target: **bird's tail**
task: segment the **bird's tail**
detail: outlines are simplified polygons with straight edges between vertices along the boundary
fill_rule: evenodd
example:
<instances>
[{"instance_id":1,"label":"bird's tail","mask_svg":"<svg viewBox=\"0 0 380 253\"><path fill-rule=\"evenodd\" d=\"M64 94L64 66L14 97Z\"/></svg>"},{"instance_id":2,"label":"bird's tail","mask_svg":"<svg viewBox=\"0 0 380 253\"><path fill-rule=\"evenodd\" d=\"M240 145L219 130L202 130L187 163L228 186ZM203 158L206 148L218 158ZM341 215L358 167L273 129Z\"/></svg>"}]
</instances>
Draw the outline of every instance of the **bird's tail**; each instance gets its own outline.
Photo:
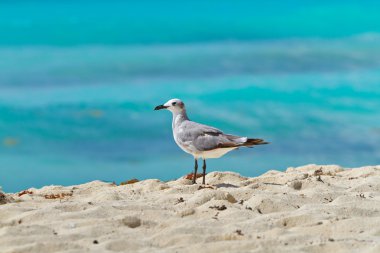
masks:
<instances>
[{"instance_id":1,"label":"bird's tail","mask_svg":"<svg viewBox=\"0 0 380 253\"><path fill-rule=\"evenodd\" d=\"M249 138L246 140L247 141L243 143L242 146L250 147L256 145L270 144L268 143L270 142L267 142L262 139L257 139Z\"/></svg>"},{"instance_id":2,"label":"bird's tail","mask_svg":"<svg viewBox=\"0 0 380 253\"><path fill-rule=\"evenodd\" d=\"M256 139L244 137L237 136L231 135L225 135L225 137L227 137L229 141L227 142L222 143L217 146L220 148L227 148L236 147L234 148L243 147L251 147L255 145L258 145L269 144L269 142L267 142L261 139Z\"/></svg>"}]
</instances>

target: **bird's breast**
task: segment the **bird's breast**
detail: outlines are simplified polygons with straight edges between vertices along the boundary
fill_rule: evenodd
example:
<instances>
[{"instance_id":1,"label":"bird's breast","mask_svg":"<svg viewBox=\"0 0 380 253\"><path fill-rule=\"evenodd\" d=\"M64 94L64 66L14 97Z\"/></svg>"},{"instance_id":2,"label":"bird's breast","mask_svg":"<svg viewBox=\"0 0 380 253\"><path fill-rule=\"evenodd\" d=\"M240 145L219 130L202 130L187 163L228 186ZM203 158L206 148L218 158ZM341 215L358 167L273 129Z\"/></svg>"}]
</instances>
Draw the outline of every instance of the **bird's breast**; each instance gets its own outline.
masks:
<instances>
[{"instance_id":1,"label":"bird's breast","mask_svg":"<svg viewBox=\"0 0 380 253\"><path fill-rule=\"evenodd\" d=\"M183 131L184 130L177 129L175 134L174 130L173 132L173 136L176 143L181 149L187 153L194 155L199 152L191 143L192 142L187 142L182 140L179 136L180 136L181 131Z\"/></svg>"}]
</instances>

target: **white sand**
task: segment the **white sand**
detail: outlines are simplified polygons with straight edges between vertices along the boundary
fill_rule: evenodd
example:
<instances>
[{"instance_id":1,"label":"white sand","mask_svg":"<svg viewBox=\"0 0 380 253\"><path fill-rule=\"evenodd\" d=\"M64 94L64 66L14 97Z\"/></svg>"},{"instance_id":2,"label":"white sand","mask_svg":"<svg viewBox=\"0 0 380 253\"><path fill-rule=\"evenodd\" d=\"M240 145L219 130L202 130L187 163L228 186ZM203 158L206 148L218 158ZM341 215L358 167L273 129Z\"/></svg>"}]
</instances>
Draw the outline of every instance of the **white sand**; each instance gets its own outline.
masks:
<instances>
[{"instance_id":1,"label":"white sand","mask_svg":"<svg viewBox=\"0 0 380 253\"><path fill-rule=\"evenodd\" d=\"M59 252L268 252L380 252L380 166L373 166L344 170L337 166L325 166L310 165L297 168L289 168L286 172L270 171L259 177L253 178L246 178L231 172L213 172L207 175L206 181L215 188L198 189L200 185L190 185L190 180L182 179L165 183L158 180L146 180L131 185L119 186L97 181L71 187L50 186L39 189L28 189L34 194L25 194L20 197L16 194L5 196L13 199L11 203L0 205L0 252L34 252L38 253ZM52 195L63 197L55 199L46 199L45 195ZM321 166L323 171L316 172Z\"/></svg>"}]
</instances>

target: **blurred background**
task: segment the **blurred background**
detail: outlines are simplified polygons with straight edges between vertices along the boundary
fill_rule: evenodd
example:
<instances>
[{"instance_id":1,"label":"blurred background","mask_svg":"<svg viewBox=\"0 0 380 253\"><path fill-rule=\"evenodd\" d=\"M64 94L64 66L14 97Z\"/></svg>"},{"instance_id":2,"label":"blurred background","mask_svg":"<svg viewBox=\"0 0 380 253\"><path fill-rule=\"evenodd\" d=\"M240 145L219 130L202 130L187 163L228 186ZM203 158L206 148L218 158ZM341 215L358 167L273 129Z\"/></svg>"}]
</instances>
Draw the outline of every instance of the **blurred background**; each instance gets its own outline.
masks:
<instances>
[{"instance_id":1,"label":"blurred background","mask_svg":"<svg viewBox=\"0 0 380 253\"><path fill-rule=\"evenodd\" d=\"M311 163L322 164L337 164L347 167L380 164L380 2L346 0L274 1L205 0L193 1L163 0L116 1L13 1L1 0L0 5L0 185L9 192L52 184L77 184L97 179L118 182L132 178L158 178L162 180L176 179L193 170L193 158L179 149L174 142L171 131L171 113L163 111L153 111L153 107L177 96L186 102L190 119L220 128L228 133L265 139L273 144L250 149L242 149L216 160L208 160L209 171L233 170L247 176L256 176L270 169L284 170L288 167Z\"/></svg>"}]
</instances>

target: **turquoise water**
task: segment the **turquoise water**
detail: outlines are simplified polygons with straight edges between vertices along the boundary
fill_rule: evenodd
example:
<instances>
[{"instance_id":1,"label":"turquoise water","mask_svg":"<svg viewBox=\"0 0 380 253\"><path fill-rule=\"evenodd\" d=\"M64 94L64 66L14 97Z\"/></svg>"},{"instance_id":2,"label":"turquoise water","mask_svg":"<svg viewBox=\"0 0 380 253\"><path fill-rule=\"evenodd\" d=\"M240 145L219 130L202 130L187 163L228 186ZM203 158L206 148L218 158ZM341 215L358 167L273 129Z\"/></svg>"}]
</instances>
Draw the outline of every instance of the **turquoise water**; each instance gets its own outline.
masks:
<instances>
[{"instance_id":1,"label":"turquoise water","mask_svg":"<svg viewBox=\"0 0 380 253\"><path fill-rule=\"evenodd\" d=\"M380 163L380 27L380 16L376 14L380 4L374 1L298 1L257 3L253 1L180 1L105 2L73 1L48 3L44 1L28 1L17 3L1 1L0 8L0 184L6 192L52 184L75 184L97 179L119 182L131 178L159 178L163 180L177 178L192 171L193 162L191 157L179 150L172 139L170 112L154 112L153 107L175 96L185 101L191 119L215 126L229 133L264 138L272 144L252 149L240 149L220 159L209 161L209 170L233 170L248 176L255 176L269 169L278 169L310 163L335 164L350 167Z\"/></svg>"}]
</instances>

